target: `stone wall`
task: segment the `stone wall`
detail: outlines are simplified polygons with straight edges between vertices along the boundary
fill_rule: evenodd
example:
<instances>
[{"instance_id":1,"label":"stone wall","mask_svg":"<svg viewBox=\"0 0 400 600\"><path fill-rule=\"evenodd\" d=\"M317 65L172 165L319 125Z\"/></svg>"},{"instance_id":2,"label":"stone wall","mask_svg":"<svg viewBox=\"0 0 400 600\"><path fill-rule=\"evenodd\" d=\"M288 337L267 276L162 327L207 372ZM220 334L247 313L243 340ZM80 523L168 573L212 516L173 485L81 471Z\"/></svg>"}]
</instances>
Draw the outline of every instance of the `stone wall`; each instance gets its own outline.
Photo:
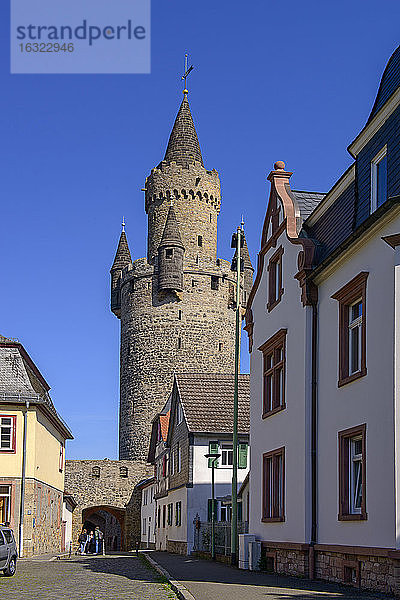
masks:
<instances>
[{"instance_id":1,"label":"stone wall","mask_svg":"<svg viewBox=\"0 0 400 600\"><path fill-rule=\"evenodd\" d=\"M345 583L361 589L365 589L388 593L400 594L399 582L397 572L396 561L384 556L373 556L354 554L349 554L334 552L316 552L315 573L317 578L334 582Z\"/></svg>"},{"instance_id":2,"label":"stone wall","mask_svg":"<svg viewBox=\"0 0 400 600\"><path fill-rule=\"evenodd\" d=\"M325 580L355 587L355 588L400 595L400 561L390 558L387 550L376 548L375 552L359 554L349 549L349 553L320 550L314 550L314 575L315 579ZM301 549L289 546L285 548L264 543L262 550L261 569L272 572L299 577L309 577L309 548L307 544Z\"/></svg>"},{"instance_id":3,"label":"stone wall","mask_svg":"<svg viewBox=\"0 0 400 600\"><path fill-rule=\"evenodd\" d=\"M187 554L187 542L183 542L167 540L167 552L178 554L186 556Z\"/></svg>"},{"instance_id":4,"label":"stone wall","mask_svg":"<svg viewBox=\"0 0 400 600\"><path fill-rule=\"evenodd\" d=\"M72 540L75 545L84 521L84 512L96 507L101 511L106 511L113 515L121 516L123 532L124 547L130 549L134 547L136 539L140 533L140 492L134 490L136 484L143 479L153 475L153 467L144 462L105 460L66 460L65 479L65 490L73 496L77 504L73 514Z\"/></svg>"},{"instance_id":5,"label":"stone wall","mask_svg":"<svg viewBox=\"0 0 400 600\"><path fill-rule=\"evenodd\" d=\"M179 225L183 243L185 248L185 258L195 264L197 256L206 257L215 263L217 247L217 219L220 208L221 194L219 177L216 170L208 171L198 162L185 167L172 163L161 163L158 168L154 168L146 181L146 191L145 206L148 217L148 261L152 264L161 240L170 202L172 200ZM203 246L198 245L198 235L202 236Z\"/></svg>"}]
</instances>

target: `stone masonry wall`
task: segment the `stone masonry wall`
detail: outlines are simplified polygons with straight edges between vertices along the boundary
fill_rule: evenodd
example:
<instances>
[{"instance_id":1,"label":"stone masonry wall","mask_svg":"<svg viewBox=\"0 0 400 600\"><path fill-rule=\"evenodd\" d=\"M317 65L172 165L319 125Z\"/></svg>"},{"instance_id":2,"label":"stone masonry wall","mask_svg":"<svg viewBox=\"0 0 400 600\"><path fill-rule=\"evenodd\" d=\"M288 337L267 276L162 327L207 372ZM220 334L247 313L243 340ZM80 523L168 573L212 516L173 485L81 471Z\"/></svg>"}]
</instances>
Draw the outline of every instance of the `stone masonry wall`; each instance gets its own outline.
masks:
<instances>
[{"instance_id":1,"label":"stone masonry wall","mask_svg":"<svg viewBox=\"0 0 400 600\"><path fill-rule=\"evenodd\" d=\"M217 217L220 210L221 193L218 173L214 170L208 172L199 162L184 167L172 162L171 164L163 163L157 168L153 169L150 175L146 180L146 194L145 205L148 216L148 261L152 264L157 252L165 224L170 203L172 199L180 230L185 250L185 259L193 264L198 256L215 262L217 249ZM204 240L200 248L197 241L200 234Z\"/></svg>"},{"instance_id":2,"label":"stone masonry wall","mask_svg":"<svg viewBox=\"0 0 400 600\"><path fill-rule=\"evenodd\" d=\"M370 556L332 552L324 552L318 551L316 554L315 570L317 579L324 579L330 581L349 584L359 588L400 595L399 583L396 564L392 559L382 556Z\"/></svg>"},{"instance_id":3,"label":"stone masonry wall","mask_svg":"<svg viewBox=\"0 0 400 600\"><path fill-rule=\"evenodd\" d=\"M179 298L172 293L159 299L156 276L143 276L131 286L131 281L134 277L134 270L126 273L121 292L120 427L120 459L142 460L147 457L152 418L161 410L171 392L174 372L234 373L235 312L231 308L232 300L233 275L226 261L221 262L222 266L215 265L214 271L194 270L184 272L184 290ZM218 290L211 289L211 273L219 275Z\"/></svg>"},{"instance_id":4,"label":"stone masonry wall","mask_svg":"<svg viewBox=\"0 0 400 600\"><path fill-rule=\"evenodd\" d=\"M133 492L135 485L143 479L153 475L153 468L144 462L105 460L67 460L65 472L65 490L73 496L77 504L73 514L73 528L72 537L74 545L83 526L82 514L85 509L96 507L109 507L124 510L124 535L126 547L130 548L134 546L134 541L140 531L140 493ZM100 477L94 476L93 469L100 469ZM127 468L127 477L120 476L123 468Z\"/></svg>"}]
</instances>

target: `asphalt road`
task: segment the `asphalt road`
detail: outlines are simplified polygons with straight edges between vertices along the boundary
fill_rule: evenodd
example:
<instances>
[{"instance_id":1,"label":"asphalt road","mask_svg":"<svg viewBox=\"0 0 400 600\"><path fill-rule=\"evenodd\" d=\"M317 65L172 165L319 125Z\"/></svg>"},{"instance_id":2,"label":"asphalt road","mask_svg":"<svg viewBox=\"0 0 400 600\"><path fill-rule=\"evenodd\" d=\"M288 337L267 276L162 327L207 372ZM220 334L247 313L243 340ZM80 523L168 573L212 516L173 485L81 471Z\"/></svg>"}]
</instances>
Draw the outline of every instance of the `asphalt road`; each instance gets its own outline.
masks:
<instances>
[{"instance_id":1,"label":"asphalt road","mask_svg":"<svg viewBox=\"0 0 400 600\"><path fill-rule=\"evenodd\" d=\"M325 582L312 582L308 580L236 569L224 564L161 552L150 552L150 556L161 566L169 572L172 578L182 583L197 600L376 600L391 597L377 593L360 592L354 588L332 584Z\"/></svg>"},{"instance_id":2,"label":"asphalt road","mask_svg":"<svg viewBox=\"0 0 400 600\"><path fill-rule=\"evenodd\" d=\"M162 582L160 576L154 571L146 566L141 559L133 555L123 554L107 556L74 557L67 560L46 561L40 560L22 560L18 562L16 575L10 578L0 575L0 598L7 600L176 600L176 596L166 584Z\"/></svg>"}]
</instances>

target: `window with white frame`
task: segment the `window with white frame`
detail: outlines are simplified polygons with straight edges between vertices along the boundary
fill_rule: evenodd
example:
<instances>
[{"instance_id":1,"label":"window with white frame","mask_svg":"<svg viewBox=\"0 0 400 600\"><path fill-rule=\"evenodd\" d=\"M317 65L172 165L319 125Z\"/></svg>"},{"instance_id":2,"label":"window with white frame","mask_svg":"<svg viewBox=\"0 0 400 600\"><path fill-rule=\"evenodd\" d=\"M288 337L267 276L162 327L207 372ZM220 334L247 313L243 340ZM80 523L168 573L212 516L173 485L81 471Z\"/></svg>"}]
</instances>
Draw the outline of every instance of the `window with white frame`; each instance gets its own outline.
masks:
<instances>
[{"instance_id":1,"label":"window with white frame","mask_svg":"<svg viewBox=\"0 0 400 600\"><path fill-rule=\"evenodd\" d=\"M350 464L351 468L350 477L350 503L351 513L355 514L357 513L361 513L362 501L362 462L363 458L362 445L362 436L350 438L349 451L350 449Z\"/></svg>"},{"instance_id":2,"label":"window with white frame","mask_svg":"<svg viewBox=\"0 0 400 600\"><path fill-rule=\"evenodd\" d=\"M0 415L0 451L8 451L15 452L15 425L16 417L7 415Z\"/></svg>"},{"instance_id":3,"label":"window with white frame","mask_svg":"<svg viewBox=\"0 0 400 600\"><path fill-rule=\"evenodd\" d=\"M366 504L366 424L364 424L338 433L339 449L339 520L354 520L367 519Z\"/></svg>"},{"instance_id":4,"label":"window with white frame","mask_svg":"<svg viewBox=\"0 0 400 600\"><path fill-rule=\"evenodd\" d=\"M371 162L371 212L375 211L380 206L386 201L387 197L387 148L385 145Z\"/></svg>"},{"instance_id":5,"label":"window with white frame","mask_svg":"<svg viewBox=\"0 0 400 600\"><path fill-rule=\"evenodd\" d=\"M363 304L361 298L349 306L349 323L348 327L349 355L349 374L351 375L360 371L361 367L362 330L363 310Z\"/></svg>"},{"instance_id":6,"label":"window with white frame","mask_svg":"<svg viewBox=\"0 0 400 600\"><path fill-rule=\"evenodd\" d=\"M175 471L175 455L174 451L172 451L170 457L170 474L173 475Z\"/></svg>"},{"instance_id":7,"label":"window with white frame","mask_svg":"<svg viewBox=\"0 0 400 600\"><path fill-rule=\"evenodd\" d=\"M5 523L10 521L10 515L11 493L11 486L7 485L0 485L0 523Z\"/></svg>"},{"instance_id":8,"label":"window with white frame","mask_svg":"<svg viewBox=\"0 0 400 600\"><path fill-rule=\"evenodd\" d=\"M233 464L233 444L223 444L225 443L221 444L221 465L224 466L232 466Z\"/></svg>"}]
</instances>

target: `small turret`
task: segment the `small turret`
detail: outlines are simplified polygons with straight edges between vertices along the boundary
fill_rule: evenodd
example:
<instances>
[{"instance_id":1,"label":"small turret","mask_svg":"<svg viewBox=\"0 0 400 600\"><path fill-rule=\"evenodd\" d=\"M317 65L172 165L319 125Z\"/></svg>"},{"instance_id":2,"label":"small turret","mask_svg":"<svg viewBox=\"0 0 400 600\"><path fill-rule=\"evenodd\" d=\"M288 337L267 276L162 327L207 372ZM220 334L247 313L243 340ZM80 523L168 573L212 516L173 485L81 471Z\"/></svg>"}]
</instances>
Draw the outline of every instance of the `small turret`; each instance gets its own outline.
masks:
<instances>
[{"instance_id":1,"label":"small turret","mask_svg":"<svg viewBox=\"0 0 400 600\"><path fill-rule=\"evenodd\" d=\"M241 267L243 287L242 304L243 308L246 308L247 300L253 284L253 279L254 269L252 265L247 244L246 239L244 233L242 233L243 239L241 250ZM236 270L236 262L237 252L236 250L232 260L232 266L233 270Z\"/></svg>"},{"instance_id":2,"label":"small turret","mask_svg":"<svg viewBox=\"0 0 400 600\"><path fill-rule=\"evenodd\" d=\"M184 249L175 212L172 205L169 209L164 230L160 244L158 248L158 288L160 292L167 291L172 291L179 292L183 290L183 267Z\"/></svg>"},{"instance_id":3,"label":"small turret","mask_svg":"<svg viewBox=\"0 0 400 600\"><path fill-rule=\"evenodd\" d=\"M129 264L132 263L131 256L125 232L125 223L123 218L122 226L122 230L118 246L113 264L110 270L111 276L111 311L120 319L120 286L122 274L122 270Z\"/></svg>"}]
</instances>

